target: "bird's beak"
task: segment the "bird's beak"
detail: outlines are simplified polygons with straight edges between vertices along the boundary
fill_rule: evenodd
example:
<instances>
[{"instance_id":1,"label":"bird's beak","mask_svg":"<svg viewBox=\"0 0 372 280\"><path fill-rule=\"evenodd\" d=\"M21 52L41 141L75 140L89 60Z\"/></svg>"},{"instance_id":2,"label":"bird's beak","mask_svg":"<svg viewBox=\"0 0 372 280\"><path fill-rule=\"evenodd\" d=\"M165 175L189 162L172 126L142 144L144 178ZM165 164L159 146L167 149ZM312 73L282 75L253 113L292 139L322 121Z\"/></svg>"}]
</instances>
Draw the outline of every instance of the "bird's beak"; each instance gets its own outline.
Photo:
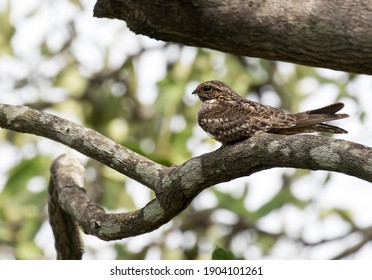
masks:
<instances>
[{"instance_id":1,"label":"bird's beak","mask_svg":"<svg viewBox=\"0 0 372 280\"><path fill-rule=\"evenodd\" d=\"M192 93L193 95L196 94L197 94L197 90L194 90Z\"/></svg>"}]
</instances>

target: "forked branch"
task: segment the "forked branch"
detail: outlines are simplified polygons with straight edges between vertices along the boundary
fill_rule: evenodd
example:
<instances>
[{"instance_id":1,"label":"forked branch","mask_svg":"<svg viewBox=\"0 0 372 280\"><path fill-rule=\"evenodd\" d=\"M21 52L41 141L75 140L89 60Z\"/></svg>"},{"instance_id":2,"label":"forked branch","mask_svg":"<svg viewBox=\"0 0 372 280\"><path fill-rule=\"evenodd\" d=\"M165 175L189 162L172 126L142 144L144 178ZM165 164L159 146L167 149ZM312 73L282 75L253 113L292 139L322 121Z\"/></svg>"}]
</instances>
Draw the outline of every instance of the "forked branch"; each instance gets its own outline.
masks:
<instances>
[{"instance_id":1,"label":"forked branch","mask_svg":"<svg viewBox=\"0 0 372 280\"><path fill-rule=\"evenodd\" d=\"M113 168L123 174L132 178L154 190L156 197L141 209L127 213L107 213L99 206L90 201L82 189L82 180L72 172L66 172L67 166L77 166L73 169L83 170L78 161L71 159L71 155L64 155L56 159L52 166L52 182L57 190L58 200L63 210L74 218L86 233L94 235L104 240L113 240L141 234L152 231L166 223L187 207L201 191L215 184L228 181L260 171L276 167L289 167L316 170L327 170L342 173L372 182L372 148L355 143L317 135L298 135L288 136L260 133L247 140L191 159L180 165L170 168L162 166L117 144L99 133L58 117L23 106L0 105L0 127L21 132L39 135L62 143Z\"/></svg>"}]
</instances>

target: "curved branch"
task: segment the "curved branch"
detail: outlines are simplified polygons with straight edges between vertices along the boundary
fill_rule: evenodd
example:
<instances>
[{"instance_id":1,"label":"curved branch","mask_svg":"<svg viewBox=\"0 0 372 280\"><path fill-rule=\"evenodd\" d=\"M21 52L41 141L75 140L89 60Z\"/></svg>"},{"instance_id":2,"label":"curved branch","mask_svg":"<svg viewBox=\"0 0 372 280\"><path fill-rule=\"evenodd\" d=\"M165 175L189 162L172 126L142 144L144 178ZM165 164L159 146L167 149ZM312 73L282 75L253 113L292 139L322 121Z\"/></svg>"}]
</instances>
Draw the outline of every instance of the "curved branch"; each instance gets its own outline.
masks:
<instances>
[{"instance_id":1,"label":"curved branch","mask_svg":"<svg viewBox=\"0 0 372 280\"><path fill-rule=\"evenodd\" d=\"M63 207L67 212L75 217L86 233L94 235L104 240L113 240L142 234L156 229L170 220L189 205L195 196L205 189L217 183L225 182L243 176L247 176L256 172L274 167L287 167L304 168L314 170L327 170L340 172L372 182L372 149L362 145L332 138L310 135L302 135L286 136L270 134L260 134L240 143L191 159L183 164L170 170L156 190L156 197L144 207L136 211L128 213L108 214L100 206L95 206L83 192L68 188L62 201L65 203Z\"/></svg>"},{"instance_id":2,"label":"curved branch","mask_svg":"<svg viewBox=\"0 0 372 280\"><path fill-rule=\"evenodd\" d=\"M288 167L339 172L372 182L372 148L355 143L321 136L309 135L294 135L290 136L261 133L256 135L245 141L193 158L178 166L167 169L122 147L98 133L57 117L22 106L0 105L0 126L17 131L36 134L61 142L83 153L90 155L104 163L115 163L115 169L143 183L151 185L156 194L156 198L140 209L129 213L107 213L99 206L91 202L78 184L73 188L71 183L57 188L65 190L59 192L59 201L64 211L73 216L86 233L94 235L104 240L120 239L145 233L156 229L170 220L188 206L195 197L203 190L215 184L232 180L239 177L248 176L256 172L275 167ZM127 156L113 162L112 157L118 157L118 150L122 152ZM57 158L52 170L57 170L58 163L67 156ZM53 171L51 176L55 176L59 171Z\"/></svg>"},{"instance_id":3,"label":"curved branch","mask_svg":"<svg viewBox=\"0 0 372 280\"><path fill-rule=\"evenodd\" d=\"M205 47L233 54L290 62L358 73L372 74L372 63L365 63L372 60L372 48L371 44L372 32L372 9L370 2L361 0L338 0L328 1L324 0L304 1L279 0L269 1L256 0L204 1L197 0L181 1L169 1L163 0L149 1L127 0L98 0L94 10L94 16L113 18L124 20L132 31L160 40L179 43L191 46Z\"/></svg>"},{"instance_id":4,"label":"curved branch","mask_svg":"<svg viewBox=\"0 0 372 280\"><path fill-rule=\"evenodd\" d=\"M24 106L17 106L0 104L0 127L24 133L39 135L61 143L74 149L89 157L97 160L106 165L152 189L157 185L162 177L162 174L166 172L166 168L118 144L97 132L90 129L58 117L54 115L43 112Z\"/></svg>"},{"instance_id":5,"label":"curved branch","mask_svg":"<svg viewBox=\"0 0 372 280\"><path fill-rule=\"evenodd\" d=\"M57 253L57 259L62 260L78 260L82 259L84 248L83 242L80 235L77 219L72 215L68 214L61 206L60 199L60 195L62 187L67 187L62 190L67 190L76 186L83 186L85 171L79 162L73 157L70 156L58 161L62 163L57 171L53 164L51 170L52 175L49 184L48 190L49 194L48 205L49 220L55 239L55 246Z\"/></svg>"}]
</instances>

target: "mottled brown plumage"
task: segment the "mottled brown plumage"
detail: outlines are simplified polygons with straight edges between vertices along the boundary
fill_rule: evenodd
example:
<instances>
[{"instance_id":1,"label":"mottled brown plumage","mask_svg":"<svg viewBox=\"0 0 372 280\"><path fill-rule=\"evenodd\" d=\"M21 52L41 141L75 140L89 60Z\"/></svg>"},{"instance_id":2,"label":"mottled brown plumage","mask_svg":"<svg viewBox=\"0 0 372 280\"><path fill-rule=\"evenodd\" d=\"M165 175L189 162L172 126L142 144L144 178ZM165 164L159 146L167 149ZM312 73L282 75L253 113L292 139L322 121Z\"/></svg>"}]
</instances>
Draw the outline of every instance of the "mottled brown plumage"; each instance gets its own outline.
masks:
<instances>
[{"instance_id":1,"label":"mottled brown plumage","mask_svg":"<svg viewBox=\"0 0 372 280\"><path fill-rule=\"evenodd\" d=\"M198 114L198 123L211 137L225 145L245 140L260 131L281 134L292 134L312 132L347 133L347 131L341 128L323 123L324 122L348 117L348 114L335 114L344 107L344 103L336 103L317 109L299 113L291 114L275 108L245 99L239 95L226 84L219 81L208 81L199 85L192 94L197 94L202 102L201 108Z\"/></svg>"}]
</instances>

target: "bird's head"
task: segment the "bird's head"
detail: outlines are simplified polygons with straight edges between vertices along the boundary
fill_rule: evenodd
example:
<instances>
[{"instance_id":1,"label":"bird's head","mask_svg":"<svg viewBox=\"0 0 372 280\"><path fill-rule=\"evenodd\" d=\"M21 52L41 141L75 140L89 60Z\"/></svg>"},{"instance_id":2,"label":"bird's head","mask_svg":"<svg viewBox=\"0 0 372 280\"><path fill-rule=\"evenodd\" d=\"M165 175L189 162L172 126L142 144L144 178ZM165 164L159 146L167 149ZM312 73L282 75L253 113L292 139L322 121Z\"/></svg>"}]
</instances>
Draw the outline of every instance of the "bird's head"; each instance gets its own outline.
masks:
<instances>
[{"instance_id":1,"label":"bird's head","mask_svg":"<svg viewBox=\"0 0 372 280\"><path fill-rule=\"evenodd\" d=\"M202 102L209 100L220 99L224 99L231 98L237 96L238 96L228 85L220 81L214 80L210 81L207 81L200 84L197 87L192 93L193 94L197 94L199 98Z\"/></svg>"}]
</instances>

